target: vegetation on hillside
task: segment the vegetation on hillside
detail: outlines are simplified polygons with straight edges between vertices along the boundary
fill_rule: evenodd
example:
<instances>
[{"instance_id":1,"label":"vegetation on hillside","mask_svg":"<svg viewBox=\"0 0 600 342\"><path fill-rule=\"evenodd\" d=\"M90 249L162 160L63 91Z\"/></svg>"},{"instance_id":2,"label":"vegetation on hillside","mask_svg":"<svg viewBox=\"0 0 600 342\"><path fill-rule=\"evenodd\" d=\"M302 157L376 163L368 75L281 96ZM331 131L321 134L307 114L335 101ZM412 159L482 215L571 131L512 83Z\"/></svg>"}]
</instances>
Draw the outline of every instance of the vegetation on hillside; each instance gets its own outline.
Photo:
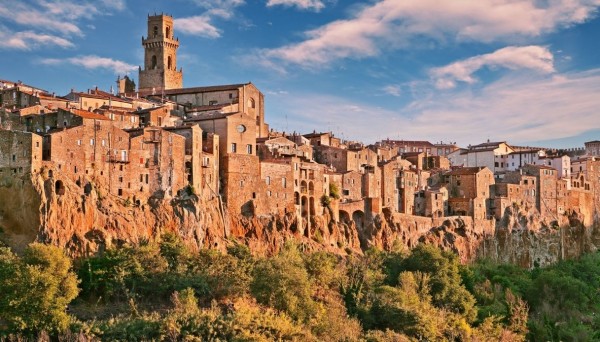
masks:
<instances>
[{"instance_id":1,"label":"vegetation on hillside","mask_svg":"<svg viewBox=\"0 0 600 342\"><path fill-rule=\"evenodd\" d=\"M589 254L576 261L566 261L544 269L525 270L511 265L500 265L484 260L467 266L461 265L455 255L423 244L410 251L384 252L372 249L361 256L340 257L323 252L301 253L294 244L287 244L278 255L268 258L256 258L244 245L232 245L226 255L209 249L192 254L174 235L164 235L161 243L111 249L97 256L72 261L58 248L33 243L22 255L17 256L7 248L0 248L0 339L32 339L45 336L74 340L84 337L94 340L129 341L163 340L168 341L264 341L285 340L308 341L524 341L584 341L600 339L600 319L595 315L600 305L600 254Z\"/></svg>"}]
</instances>

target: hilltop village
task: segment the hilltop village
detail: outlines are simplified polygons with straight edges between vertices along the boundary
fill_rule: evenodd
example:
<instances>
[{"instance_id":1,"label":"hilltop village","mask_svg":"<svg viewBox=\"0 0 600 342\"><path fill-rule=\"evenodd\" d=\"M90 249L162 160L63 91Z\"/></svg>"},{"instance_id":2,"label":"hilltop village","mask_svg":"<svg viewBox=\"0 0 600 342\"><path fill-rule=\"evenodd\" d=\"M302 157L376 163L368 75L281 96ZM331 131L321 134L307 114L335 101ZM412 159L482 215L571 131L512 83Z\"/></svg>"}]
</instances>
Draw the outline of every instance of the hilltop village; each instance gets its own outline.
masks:
<instances>
[{"instance_id":1,"label":"hilltop village","mask_svg":"<svg viewBox=\"0 0 600 342\"><path fill-rule=\"evenodd\" d=\"M367 146L359 142L341 140L331 132L290 133L273 131L265 121L265 95L252 83L183 88L183 70L177 68L178 39L174 37L173 18L167 15L148 16L147 37L141 39L145 54L144 66L140 67L138 88L128 76L118 78L115 92L96 88L60 96L21 82L0 81L0 103L3 112L0 118L0 179L19 178L36 174L51 180L57 197L76 187L84 197L94 191L103 191L105 196L114 196L131 205L142 206L153 198L167 199L193 195L218 200L222 212L249 217L275 215L290 216L297 220L299 231L309 238L314 217L328 213L335 221L356 223L359 227L377 214L399 214L437 218L459 216L482 222L500 220L508 207L534 208L550 222L559 221L558 216L574 213L582 216L586 225L591 224L600 211L600 141L588 141L583 148L564 150L518 146L502 141L481 143L462 148L453 143L397 140L384 140Z\"/></svg>"}]
</instances>

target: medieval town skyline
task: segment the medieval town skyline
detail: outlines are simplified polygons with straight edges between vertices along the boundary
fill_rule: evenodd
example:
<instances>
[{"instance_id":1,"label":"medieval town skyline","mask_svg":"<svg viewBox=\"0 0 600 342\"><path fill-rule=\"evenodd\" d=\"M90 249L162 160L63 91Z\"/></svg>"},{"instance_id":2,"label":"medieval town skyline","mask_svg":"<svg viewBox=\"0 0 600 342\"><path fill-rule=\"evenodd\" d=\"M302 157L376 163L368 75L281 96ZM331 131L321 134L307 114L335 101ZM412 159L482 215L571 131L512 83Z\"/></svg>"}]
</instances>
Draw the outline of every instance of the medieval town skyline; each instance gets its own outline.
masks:
<instances>
[{"instance_id":1,"label":"medieval town skyline","mask_svg":"<svg viewBox=\"0 0 600 342\"><path fill-rule=\"evenodd\" d=\"M489 139L552 147L579 147L585 141L597 139L600 128L597 112L600 102L600 58L595 44L600 30L600 21L597 17L598 1L549 2L544 6L527 1L466 1L433 6L429 1L338 2L314 0L272 0L249 3L244 0L152 2L109 0L97 2L49 1L34 0L6 4L0 11L0 34L4 41L0 62L11 68L3 68L1 78L22 81L65 96L72 88L81 91L96 86L108 91L118 76L128 74L138 85L137 68L145 62L140 39L146 32L145 14L165 12L173 15L175 35L182 43L177 64L185 71L184 87L239 83L251 81L262 89L267 99L266 111L271 127L281 131L332 131L343 138L371 142L387 138L455 141L460 145L475 144Z\"/></svg>"}]
</instances>

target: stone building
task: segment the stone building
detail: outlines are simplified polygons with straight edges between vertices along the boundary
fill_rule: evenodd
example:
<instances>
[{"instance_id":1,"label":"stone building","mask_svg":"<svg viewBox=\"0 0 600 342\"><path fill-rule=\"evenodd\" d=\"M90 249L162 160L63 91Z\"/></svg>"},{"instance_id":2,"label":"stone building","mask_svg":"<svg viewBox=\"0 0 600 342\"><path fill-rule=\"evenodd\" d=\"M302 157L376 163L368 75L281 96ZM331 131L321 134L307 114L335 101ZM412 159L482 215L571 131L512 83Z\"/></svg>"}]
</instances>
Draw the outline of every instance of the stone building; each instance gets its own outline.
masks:
<instances>
[{"instance_id":1,"label":"stone building","mask_svg":"<svg viewBox=\"0 0 600 342\"><path fill-rule=\"evenodd\" d=\"M128 188L133 196L137 192L158 198L173 197L188 184L188 178L186 172L186 137L159 127L151 126L129 131L131 150L130 174L131 188L127 182ZM197 148L200 146L192 146ZM196 180L192 177L192 181Z\"/></svg>"},{"instance_id":2,"label":"stone building","mask_svg":"<svg viewBox=\"0 0 600 342\"><path fill-rule=\"evenodd\" d=\"M442 142L434 144L428 141L395 140L387 139L377 143L377 145L381 146L390 147L395 147L401 155L403 153L416 152L423 153L428 156L447 156L459 148L453 143L444 143Z\"/></svg>"},{"instance_id":3,"label":"stone building","mask_svg":"<svg viewBox=\"0 0 600 342\"><path fill-rule=\"evenodd\" d=\"M144 48L144 68L139 67L139 88L140 92L146 92L150 94L160 94L165 90L182 88L183 82L183 73L181 69L177 71L177 50L179 46L179 39L174 37L173 17L161 13L160 15L148 16L147 30L147 34L146 38L142 38L142 44Z\"/></svg>"},{"instance_id":4,"label":"stone building","mask_svg":"<svg viewBox=\"0 0 600 342\"><path fill-rule=\"evenodd\" d=\"M10 131L0 130L0 179L7 177L19 177L23 175L40 172L42 164L42 139L40 136L26 132Z\"/></svg>"},{"instance_id":5,"label":"stone building","mask_svg":"<svg viewBox=\"0 0 600 342\"><path fill-rule=\"evenodd\" d=\"M537 184L537 189L536 206L539 212L544 216L552 216L556 218L558 213L557 212L558 205L557 198L557 186L558 174L557 170L551 167L543 165L527 165L522 168L524 173L531 175L536 177Z\"/></svg>"},{"instance_id":6,"label":"stone building","mask_svg":"<svg viewBox=\"0 0 600 342\"><path fill-rule=\"evenodd\" d=\"M584 143L585 149L585 155L588 156L600 156L600 140L596 140L592 141L589 141Z\"/></svg>"},{"instance_id":7,"label":"stone building","mask_svg":"<svg viewBox=\"0 0 600 342\"><path fill-rule=\"evenodd\" d=\"M463 167L451 171L445 174L449 192L449 213L455 215L467 215L471 216L475 219L486 219L488 215L489 209L490 187L495 184L494 176L491 170L485 167Z\"/></svg>"},{"instance_id":8,"label":"stone building","mask_svg":"<svg viewBox=\"0 0 600 342\"><path fill-rule=\"evenodd\" d=\"M64 96L69 100L69 107L90 111L97 109L103 106L116 107L132 109L133 105L131 100L126 98L115 96L109 93L101 91L97 88L93 89L90 89L86 92L78 92L72 89L70 93Z\"/></svg>"},{"instance_id":9,"label":"stone building","mask_svg":"<svg viewBox=\"0 0 600 342\"><path fill-rule=\"evenodd\" d=\"M338 172L359 171L361 168L361 160L359 159L357 151L343 148L324 145L313 145L315 161L333 168Z\"/></svg>"},{"instance_id":10,"label":"stone building","mask_svg":"<svg viewBox=\"0 0 600 342\"><path fill-rule=\"evenodd\" d=\"M406 188L407 183L411 185L414 180L413 190L416 185L416 179L410 179L408 183L404 174L402 178L400 173L413 167L411 163L397 156L390 160L382 162L378 165L382 172L381 179L381 206L393 212L405 212L405 208L410 208L411 204L410 202L411 198L410 194L411 190ZM414 198L414 190L411 197ZM405 182L401 182L403 178Z\"/></svg>"},{"instance_id":11,"label":"stone building","mask_svg":"<svg viewBox=\"0 0 600 342\"><path fill-rule=\"evenodd\" d=\"M309 140L312 146L328 146L340 148L342 144L340 139L334 136L334 134L330 132L319 132L313 131L313 133L302 135Z\"/></svg>"}]
</instances>

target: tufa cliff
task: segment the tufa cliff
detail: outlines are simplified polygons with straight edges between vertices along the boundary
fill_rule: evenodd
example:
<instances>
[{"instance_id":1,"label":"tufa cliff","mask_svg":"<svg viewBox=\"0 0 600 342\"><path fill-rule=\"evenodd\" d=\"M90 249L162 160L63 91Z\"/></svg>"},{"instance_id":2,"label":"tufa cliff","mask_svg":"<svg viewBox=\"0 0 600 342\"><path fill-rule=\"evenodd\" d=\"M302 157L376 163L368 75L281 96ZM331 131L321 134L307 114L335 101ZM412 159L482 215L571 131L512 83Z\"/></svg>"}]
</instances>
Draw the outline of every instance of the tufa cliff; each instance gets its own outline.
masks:
<instances>
[{"instance_id":1,"label":"tufa cliff","mask_svg":"<svg viewBox=\"0 0 600 342\"><path fill-rule=\"evenodd\" d=\"M277 252L286 241L293 239L305 250L325 250L338 254L358 253L373 246L387 250L404 246L410 248L419 243L428 243L456 252L464 263L478 257L486 257L527 267L546 265L561 259L577 257L583 253L595 250L600 244L600 226L596 223L586 228L582 213L570 212L552 221L540 216L535 209L508 207L501 221L485 220L475 221L470 217L429 218L388 212L365 217L361 220L346 219L336 222L328 209L324 215L313 217L310 228L297 222L294 216L240 217L229 215L216 197L211 199L184 192L174 198L151 198L145 203L134 203L106 193L93 185L82 187L67 179L48 178L41 173L30 177L0 177L0 240L19 251L35 240L62 246L73 256L89 255L113 246L158 240L164 232L175 232L191 247L224 249L234 241L247 244L256 255L267 255Z\"/></svg>"}]
</instances>

